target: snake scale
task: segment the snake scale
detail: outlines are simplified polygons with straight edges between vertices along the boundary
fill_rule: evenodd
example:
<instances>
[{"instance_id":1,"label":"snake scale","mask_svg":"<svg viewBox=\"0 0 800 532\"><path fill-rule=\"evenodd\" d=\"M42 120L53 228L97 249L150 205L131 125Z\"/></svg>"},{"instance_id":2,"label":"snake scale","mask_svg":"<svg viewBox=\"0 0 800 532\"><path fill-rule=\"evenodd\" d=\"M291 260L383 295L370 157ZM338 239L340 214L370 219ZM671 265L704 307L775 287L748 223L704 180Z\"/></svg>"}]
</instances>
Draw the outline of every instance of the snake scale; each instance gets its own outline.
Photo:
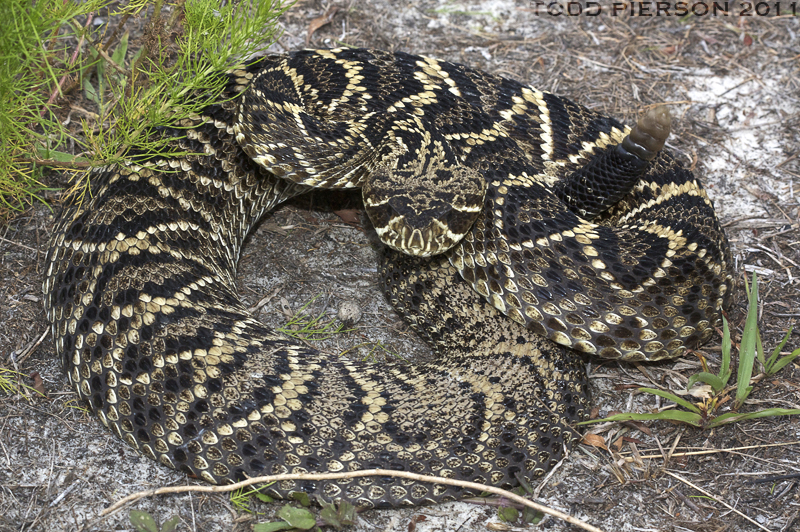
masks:
<instances>
[{"instance_id":1,"label":"snake scale","mask_svg":"<svg viewBox=\"0 0 800 532\"><path fill-rule=\"evenodd\" d=\"M254 475L385 468L509 487L543 475L578 437L571 425L588 415L587 379L577 350L605 357L638 360L672 357L709 338L731 293L729 248L706 193L693 175L660 149L668 131L663 113L652 113L633 130L561 97L459 65L407 54L362 50L321 50L266 57L228 74L227 96L176 127L155 131L183 155L131 153L126 162L92 170L93 197L67 205L57 222L49 248L44 292L57 352L73 387L112 432L149 458L212 483L226 483ZM433 348L434 360L421 365L391 362L378 365L330 357L285 338L252 318L238 297L234 276L245 235L266 211L310 187L363 187L366 207L381 239L418 257L387 250L381 254L381 281L392 304ZM283 498L298 490L326 500L347 500L366 508L440 502L470 495L468 490L404 479L366 477L333 481L285 481L268 486L267 492Z\"/></svg>"}]
</instances>

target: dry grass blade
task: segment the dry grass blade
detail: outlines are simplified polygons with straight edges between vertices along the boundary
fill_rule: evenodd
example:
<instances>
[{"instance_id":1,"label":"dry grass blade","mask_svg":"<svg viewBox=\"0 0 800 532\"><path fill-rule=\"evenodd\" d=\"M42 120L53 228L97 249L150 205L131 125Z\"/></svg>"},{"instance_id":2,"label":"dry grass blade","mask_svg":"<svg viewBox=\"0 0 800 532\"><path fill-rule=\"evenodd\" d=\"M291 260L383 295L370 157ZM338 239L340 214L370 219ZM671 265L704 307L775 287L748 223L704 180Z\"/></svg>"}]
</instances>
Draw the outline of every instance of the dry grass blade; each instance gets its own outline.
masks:
<instances>
[{"instance_id":1,"label":"dry grass blade","mask_svg":"<svg viewBox=\"0 0 800 532\"><path fill-rule=\"evenodd\" d=\"M718 502L759 528L767 532L772 532L749 517L728 504L718 497L678 475L666 470L665 469L664 473L680 481L703 494L704 495Z\"/></svg>"},{"instance_id":2,"label":"dry grass blade","mask_svg":"<svg viewBox=\"0 0 800 532\"><path fill-rule=\"evenodd\" d=\"M704 450L669 453L669 458L686 457L691 456L708 455L722 453L737 453L744 450L759 449L774 447L782 447L796 445L800 445L800 440L790 442L747 446L719 449L704 449ZM649 454L640 456L641 459L655 459L664 458L664 454ZM630 462L634 461L634 457L624 457L625 461ZM619 454L627 454L632 451L623 451ZM640 452L655 452L650 450Z\"/></svg>"}]
</instances>

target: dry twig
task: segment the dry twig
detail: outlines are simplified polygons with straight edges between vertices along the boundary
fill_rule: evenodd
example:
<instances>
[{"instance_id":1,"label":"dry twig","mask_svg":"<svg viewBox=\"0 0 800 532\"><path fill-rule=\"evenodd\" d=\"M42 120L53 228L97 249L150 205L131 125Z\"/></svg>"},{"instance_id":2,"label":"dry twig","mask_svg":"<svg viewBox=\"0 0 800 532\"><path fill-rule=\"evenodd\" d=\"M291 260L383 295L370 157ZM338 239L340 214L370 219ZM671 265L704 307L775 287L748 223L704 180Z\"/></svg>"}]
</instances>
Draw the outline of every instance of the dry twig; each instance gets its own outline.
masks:
<instances>
[{"instance_id":1,"label":"dry twig","mask_svg":"<svg viewBox=\"0 0 800 532\"><path fill-rule=\"evenodd\" d=\"M506 490L499 488L471 482L421 475L408 472L379 469L373 469L343 473L284 474L251 478L237 483L224 486L183 486L165 487L138 492L127 496L121 499L101 512L100 516L106 516L118 510L128 503L146 497L171 493L195 492L216 493L233 491L250 485L270 483L286 480L310 480L314 481L353 478L371 476L389 476L409 479L417 481L456 486L479 491L492 493L577 526L590 532L603 532L602 530L572 516L536 503Z\"/></svg>"}]
</instances>

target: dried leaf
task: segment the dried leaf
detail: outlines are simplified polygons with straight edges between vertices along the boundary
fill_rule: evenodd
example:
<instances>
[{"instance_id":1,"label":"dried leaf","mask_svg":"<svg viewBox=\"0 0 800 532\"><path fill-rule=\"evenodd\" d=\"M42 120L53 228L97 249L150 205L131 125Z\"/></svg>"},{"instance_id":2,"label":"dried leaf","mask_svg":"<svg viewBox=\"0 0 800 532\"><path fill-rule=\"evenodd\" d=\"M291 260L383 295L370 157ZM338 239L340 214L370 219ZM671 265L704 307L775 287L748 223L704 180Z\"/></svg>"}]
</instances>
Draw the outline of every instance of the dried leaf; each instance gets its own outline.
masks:
<instances>
[{"instance_id":1,"label":"dried leaf","mask_svg":"<svg viewBox=\"0 0 800 532\"><path fill-rule=\"evenodd\" d=\"M281 311L284 315L290 318L292 318L294 315L287 299L283 297L280 298L280 303Z\"/></svg>"},{"instance_id":2,"label":"dried leaf","mask_svg":"<svg viewBox=\"0 0 800 532\"><path fill-rule=\"evenodd\" d=\"M625 423L633 426L638 430L648 435L648 436L652 436L652 431L643 423L636 421L630 421L630 422ZM637 440L636 443L642 443Z\"/></svg>"},{"instance_id":3,"label":"dried leaf","mask_svg":"<svg viewBox=\"0 0 800 532\"><path fill-rule=\"evenodd\" d=\"M313 33L323 26L324 26L330 23L338 10L338 6L331 6L324 14L314 19L310 22L307 34L306 42L306 46L308 46Z\"/></svg>"},{"instance_id":4,"label":"dried leaf","mask_svg":"<svg viewBox=\"0 0 800 532\"><path fill-rule=\"evenodd\" d=\"M350 225L354 225L356 226L360 225L360 220L359 211L355 209L344 209L342 210L334 211L334 214L338 216L342 221Z\"/></svg>"},{"instance_id":5,"label":"dried leaf","mask_svg":"<svg viewBox=\"0 0 800 532\"><path fill-rule=\"evenodd\" d=\"M699 37L709 44L719 44L719 41L710 36L704 34L698 31L699 32L695 32Z\"/></svg>"},{"instance_id":6,"label":"dried leaf","mask_svg":"<svg viewBox=\"0 0 800 532\"><path fill-rule=\"evenodd\" d=\"M45 389L41 375L37 372L33 372L30 376L33 380L33 388L44 397L46 397L46 393Z\"/></svg>"},{"instance_id":7,"label":"dried leaf","mask_svg":"<svg viewBox=\"0 0 800 532\"><path fill-rule=\"evenodd\" d=\"M284 236L288 235L287 229L286 227L282 227L275 223L265 223L262 225L262 229L268 232L275 233Z\"/></svg>"},{"instance_id":8,"label":"dried leaf","mask_svg":"<svg viewBox=\"0 0 800 532\"><path fill-rule=\"evenodd\" d=\"M416 524L419 522L425 521L427 516L419 514L417 515L413 516L408 525L408 532L415 532L416 528Z\"/></svg>"},{"instance_id":9,"label":"dried leaf","mask_svg":"<svg viewBox=\"0 0 800 532\"><path fill-rule=\"evenodd\" d=\"M604 439L601 435L593 434L589 433L584 435L581 443L606 450L608 450Z\"/></svg>"},{"instance_id":10,"label":"dried leaf","mask_svg":"<svg viewBox=\"0 0 800 532\"><path fill-rule=\"evenodd\" d=\"M645 443L638 439L631 437L624 436L620 439L627 443L631 443L645 445L643 444Z\"/></svg>"},{"instance_id":11,"label":"dried leaf","mask_svg":"<svg viewBox=\"0 0 800 532\"><path fill-rule=\"evenodd\" d=\"M713 390L711 386L707 384L703 384L701 385L695 386L690 390L688 390L688 394L696 398L703 399L710 399L713 395Z\"/></svg>"}]
</instances>

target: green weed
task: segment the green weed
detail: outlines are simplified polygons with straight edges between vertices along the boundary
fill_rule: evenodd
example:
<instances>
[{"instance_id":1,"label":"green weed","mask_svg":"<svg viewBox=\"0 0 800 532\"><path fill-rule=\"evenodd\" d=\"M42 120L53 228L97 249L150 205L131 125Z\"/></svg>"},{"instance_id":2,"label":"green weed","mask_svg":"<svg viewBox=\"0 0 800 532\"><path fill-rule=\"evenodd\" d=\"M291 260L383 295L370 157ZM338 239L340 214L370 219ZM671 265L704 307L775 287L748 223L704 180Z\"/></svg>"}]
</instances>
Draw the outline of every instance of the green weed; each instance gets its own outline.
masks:
<instances>
[{"instance_id":1,"label":"green weed","mask_svg":"<svg viewBox=\"0 0 800 532\"><path fill-rule=\"evenodd\" d=\"M163 1L133 0L120 7L112 0L91 0L82 2L11 0L0 2L0 14L5 25L0 37L0 123L5 148L0 151L0 216L41 199L40 166L60 167L73 173L74 185L72 192L81 196L89 190L86 168L120 161L131 148L148 154L163 148L164 142L148 134L153 128L170 125L194 114L218 97L226 81L219 74L264 47L277 35L276 19L289 7L276 0L222 3L216 0ZM58 109L59 99L76 89L97 108L74 115L76 122L80 116L80 128L72 131L65 123L66 110ZM110 16L121 20L109 37L94 34L90 24L92 13L107 9ZM121 30L127 20L143 16L150 13L139 48L133 51L129 34Z\"/></svg>"},{"instance_id":2,"label":"green weed","mask_svg":"<svg viewBox=\"0 0 800 532\"><path fill-rule=\"evenodd\" d=\"M240 511L250 513L254 513L250 506L250 501L251 497L255 497L262 502L267 503L273 502L273 498L268 495L259 492L267 486L262 486L258 488L247 487L238 489L230 493L229 497L232 505ZM260 515L264 515L260 512L256 513Z\"/></svg>"},{"instance_id":3,"label":"green weed","mask_svg":"<svg viewBox=\"0 0 800 532\"><path fill-rule=\"evenodd\" d=\"M365 342L354 346L340 353L340 357L355 351L361 348L369 348L369 351L360 359L363 361L368 361L373 363L377 363L379 353L384 353L384 354L398 359L404 361L403 357L402 357L389 347L382 342L378 341L374 342Z\"/></svg>"},{"instance_id":4,"label":"green weed","mask_svg":"<svg viewBox=\"0 0 800 532\"><path fill-rule=\"evenodd\" d=\"M180 521L179 516L175 515L163 524L164 525L159 526L153 517L147 511L131 510L129 515L131 522L134 526L137 532L173 532L176 528Z\"/></svg>"},{"instance_id":5,"label":"green weed","mask_svg":"<svg viewBox=\"0 0 800 532\"><path fill-rule=\"evenodd\" d=\"M44 394L32 387L23 383L22 379L25 375L16 371L3 368L0 368L0 391L4 392L7 395L14 395L19 394L29 400L31 396L30 393L44 397Z\"/></svg>"},{"instance_id":6,"label":"green weed","mask_svg":"<svg viewBox=\"0 0 800 532\"><path fill-rule=\"evenodd\" d=\"M345 502L339 503L338 505L322 503L319 515L320 525L317 524L317 519L309 509L310 502L306 493L305 498L299 501L303 507L299 508L290 504L284 505L276 515L280 520L267 523L261 523L254 525L253 532L274 532L293 529L300 530L320 530L320 526L333 526L337 531L346 526L354 525L356 521L356 509L352 504ZM295 499L302 499L302 497L295 497Z\"/></svg>"},{"instance_id":7,"label":"green weed","mask_svg":"<svg viewBox=\"0 0 800 532\"><path fill-rule=\"evenodd\" d=\"M670 409L655 413L625 413L613 415L603 419L587 421L582 424L612 421L625 421L666 420L686 424L700 428L708 429L735 422L766 417L800 414L800 409L773 408L745 413L739 411L754 387L750 384L756 360L761 367L764 376L772 376L800 356L800 348L784 356L780 355L792 332L791 328L767 360L765 356L757 323L758 303L758 292L757 275L753 273L752 281L748 289L749 304L739 352L739 361L736 385L728 386L729 379L732 375L731 364L731 352L732 344L727 320L723 319L722 359L720 370L716 373L709 372L705 359L701 358L704 370L690 377L687 386L689 390L697 381L706 384L712 389L710 395L698 403L688 401L672 393L652 388L639 388L640 392L653 394L673 402L684 409ZM730 413L718 414L720 407L731 400L730 393L736 390Z\"/></svg>"},{"instance_id":8,"label":"green weed","mask_svg":"<svg viewBox=\"0 0 800 532\"><path fill-rule=\"evenodd\" d=\"M323 312L316 316L306 313L307 308L321 295L316 295L296 312L294 314L287 323L278 329L279 332L287 336L307 341L319 341L326 340L336 335L353 331L356 329L345 329L343 323L336 324L336 320L322 321L326 313Z\"/></svg>"},{"instance_id":9,"label":"green weed","mask_svg":"<svg viewBox=\"0 0 800 532\"><path fill-rule=\"evenodd\" d=\"M36 169L30 161L39 157L39 153L49 153L54 147L65 143L70 135L47 105L50 95L61 90L60 83L64 76L75 73L75 67L70 61L70 54L60 29L76 17L85 16L99 7L102 3L97 0L79 3L59 0L45 0L34 2L27 0L8 0L0 3L0 15L3 21L3 30L0 34L0 126L4 146L0 153L0 212L4 217L10 210L20 210L32 200L41 200L40 194L44 188L38 178Z\"/></svg>"}]
</instances>

